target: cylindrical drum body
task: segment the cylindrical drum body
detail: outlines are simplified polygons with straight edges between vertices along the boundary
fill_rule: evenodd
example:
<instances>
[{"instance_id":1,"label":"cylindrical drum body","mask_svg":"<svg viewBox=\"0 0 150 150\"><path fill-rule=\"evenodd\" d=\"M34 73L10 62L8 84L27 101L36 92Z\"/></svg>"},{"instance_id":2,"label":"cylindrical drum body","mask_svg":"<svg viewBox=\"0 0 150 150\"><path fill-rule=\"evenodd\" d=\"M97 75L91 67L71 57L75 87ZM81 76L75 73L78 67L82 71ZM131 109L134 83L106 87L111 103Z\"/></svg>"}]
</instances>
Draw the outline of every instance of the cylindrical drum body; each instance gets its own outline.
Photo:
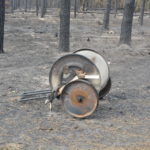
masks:
<instances>
[{"instance_id":1,"label":"cylindrical drum body","mask_svg":"<svg viewBox=\"0 0 150 150\"><path fill-rule=\"evenodd\" d=\"M107 85L108 82L110 78L109 68L107 63L105 59L100 54L93 50L89 49L80 49L82 50L78 50L73 53L80 55L81 55L87 58L92 62L94 63L97 68L99 72L99 77L100 83L98 88L97 85L98 84L93 85L98 91L99 89L101 90L97 92L99 92L104 89Z\"/></svg>"}]
</instances>

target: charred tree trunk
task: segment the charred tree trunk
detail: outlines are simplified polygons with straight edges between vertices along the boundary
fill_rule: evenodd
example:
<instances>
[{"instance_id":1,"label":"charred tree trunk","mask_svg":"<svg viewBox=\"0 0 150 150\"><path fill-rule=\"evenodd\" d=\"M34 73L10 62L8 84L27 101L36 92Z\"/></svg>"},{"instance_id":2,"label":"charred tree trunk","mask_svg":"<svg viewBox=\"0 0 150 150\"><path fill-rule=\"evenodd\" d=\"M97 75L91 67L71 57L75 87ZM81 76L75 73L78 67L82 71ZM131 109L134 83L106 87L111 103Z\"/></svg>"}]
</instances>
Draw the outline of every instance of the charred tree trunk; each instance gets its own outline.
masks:
<instances>
[{"instance_id":1,"label":"charred tree trunk","mask_svg":"<svg viewBox=\"0 0 150 150\"><path fill-rule=\"evenodd\" d=\"M149 3L149 19L150 17L150 1Z\"/></svg>"},{"instance_id":2,"label":"charred tree trunk","mask_svg":"<svg viewBox=\"0 0 150 150\"><path fill-rule=\"evenodd\" d=\"M25 12L27 12L28 2L28 0L25 0Z\"/></svg>"},{"instance_id":3,"label":"charred tree trunk","mask_svg":"<svg viewBox=\"0 0 150 150\"><path fill-rule=\"evenodd\" d=\"M115 17L116 17L118 10L118 0L115 0Z\"/></svg>"},{"instance_id":4,"label":"charred tree trunk","mask_svg":"<svg viewBox=\"0 0 150 150\"><path fill-rule=\"evenodd\" d=\"M4 29L5 15L5 0L0 0L0 53L4 53L3 45L4 41Z\"/></svg>"},{"instance_id":5,"label":"charred tree trunk","mask_svg":"<svg viewBox=\"0 0 150 150\"><path fill-rule=\"evenodd\" d=\"M42 0L41 5L41 18L43 18L45 16L46 12L46 7L47 1L46 0Z\"/></svg>"},{"instance_id":6,"label":"charred tree trunk","mask_svg":"<svg viewBox=\"0 0 150 150\"><path fill-rule=\"evenodd\" d=\"M77 11L77 0L75 0L74 3L74 18L76 18L76 17L77 13L76 15Z\"/></svg>"},{"instance_id":7,"label":"charred tree trunk","mask_svg":"<svg viewBox=\"0 0 150 150\"><path fill-rule=\"evenodd\" d=\"M14 0L11 0L11 13L15 12L14 11Z\"/></svg>"},{"instance_id":8,"label":"charred tree trunk","mask_svg":"<svg viewBox=\"0 0 150 150\"><path fill-rule=\"evenodd\" d=\"M121 26L120 42L118 43L122 44L125 44L130 45L131 43L132 26L133 18L135 4L135 0L126 0L125 3L124 11L123 16L123 18Z\"/></svg>"},{"instance_id":9,"label":"charred tree trunk","mask_svg":"<svg viewBox=\"0 0 150 150\"><path fill-rule=\"evenodd\" d=\"M141 4L140 17L140 24L142 27L143 23L144 14L145 4L146 0L142 0Z\"/></svg>"},{"instance_id":10,"label":"charred tree trunk","mask_svg":"<svg viewBox=\"0 0 150 150\"><path fill-rule=\"evenodd\" d=\"M16 9L16 0L13 0L13 7L15 11Z\"/></svg>"},{"instance_id":11,"label":"charred tree trunk","mask_svg":"<svg viewBox=\"0 0 150 150\"><path fill-rule=\"evenodd\" d=\"M85 5L86 5L84 0L83 2L82 11L85 11Z\"/></svg>"},{"instance_id":12,"label":"charred tree trunk","mask_svg":"<svg viewBox=\"0 0 150 150\"><path fill-rule=\"evenodd\" d=\"M18 5L17 3L19 10L20 8L20 0L18 0Z\"/></svg>"},{"instance_id":13,"label":"charred tree trunk","mask_svg":"<svg viewBox=\"0 0 150 150\"><path fill-rule=\"evenodd\" d=\"M89 8L89 0L86 0L86 12Z\"/></svg>"},{"instance_id":14,"label":"charred tree trunk","mask_svg":"<svg viewBox=\"0 0 150 150\"><path fill-rule=\"evenodd\" d=\"M39 10L39 0L36 0L36 16L38 16Z\"/></svg>"},{"instance_id":15,"label":"charred tree trunk","mask_svg":"<svg viewBox=\"0 0 150 150\"><path fill-rule=\"evenodd\" d=\"M66 52L70 50L70 44L69 46L70 40L69 42L70 30L70 0L61 0L61 4L60 17L60 30L59 45L59 51L63 51Z\"/></svg>"},{"instance_id":16,"label":"charred tree trunk","mask_svg":"<svg viewBox=\"0 0 150 150\"><path fill-rule=\"evenodd\" d=\"M109 21L111 8L111 4L112 0L107 0L107 4L106 9L104 16L103 23L103 29L105 30L109 30Z\"/></svg>"},{"instance_id":17,"label":"charred tree trunk","mask_svg":"<svg viewBox=\"0 0 150 150\"><path fill-rule=\"evenodd\" d=\"M29 3L29 10L33 9L32 8L32 1L34 0L30 0Z\"/></svg>"}]
</instances>

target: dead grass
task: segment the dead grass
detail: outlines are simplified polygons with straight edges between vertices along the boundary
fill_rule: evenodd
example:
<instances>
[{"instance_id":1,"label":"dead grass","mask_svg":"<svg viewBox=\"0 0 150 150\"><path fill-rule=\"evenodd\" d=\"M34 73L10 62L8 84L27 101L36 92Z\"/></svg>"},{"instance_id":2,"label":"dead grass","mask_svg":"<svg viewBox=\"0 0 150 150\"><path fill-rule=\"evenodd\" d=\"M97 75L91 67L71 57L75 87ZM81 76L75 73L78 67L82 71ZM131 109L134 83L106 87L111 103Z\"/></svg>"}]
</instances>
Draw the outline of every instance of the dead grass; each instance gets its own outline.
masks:
<instances>
[{"instance_id":1,"label":"dead grass","mask_svg":"<svg viewBox=\"0 0 150 150\"><path fill-rule=\"evenodd\" d=\"M20 144L12 143L8 143L10 144L5 144L1 146L0 145L0 150L23 150L23 146Z\"/></svg>"}]
</instances>

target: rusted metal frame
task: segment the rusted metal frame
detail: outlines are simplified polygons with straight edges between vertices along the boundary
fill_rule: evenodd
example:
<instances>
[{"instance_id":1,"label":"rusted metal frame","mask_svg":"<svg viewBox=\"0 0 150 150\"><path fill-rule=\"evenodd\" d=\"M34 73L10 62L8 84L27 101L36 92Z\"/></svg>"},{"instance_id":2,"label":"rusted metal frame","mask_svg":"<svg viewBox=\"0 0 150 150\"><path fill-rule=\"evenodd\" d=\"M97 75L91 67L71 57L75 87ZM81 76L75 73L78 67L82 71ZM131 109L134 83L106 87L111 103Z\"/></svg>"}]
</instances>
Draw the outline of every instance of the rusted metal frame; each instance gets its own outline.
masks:
<instances>
[{"instance_id":1,"label":"rusted metal frame","mask_svg":"<svg viewBox=\"0 0 150 150\"><path fill-rule=\"evenodd\" d=\"M25 92L20 96L27 96L41 94L45 94L53 92L50 90L41 90L39 91L35 91Z\"/></svg>"},{"instance_id":2,"label":"rusted metal frame","mask_svg":"<svg viewBox=\"0 0 150 150\"><path fill-rule=\"evenodd\" d=\"M27 98L22 98L18 101L22 102L20 101L24 102L22 101L26 102L24 101L37 100L44 100L42 99L49 97L47 96L42 96L40 97Z\"/></svg>"},{"instance_id":3,"label":"rusted metal frame","mask_svg":"<svg viewBox=\"0 0 150 150\"><path fill-rule=\"evenodd\" d=\"M41 90L39 91L32 91L26 92L21 95L21 99L18 101L26 101L35 100L39 100L44 98L48 98L48 95L45 94L52 94L52 91L50 90ZM45 95L46 96L41 96L41 95Z\"/></svg>"}]
</instances>

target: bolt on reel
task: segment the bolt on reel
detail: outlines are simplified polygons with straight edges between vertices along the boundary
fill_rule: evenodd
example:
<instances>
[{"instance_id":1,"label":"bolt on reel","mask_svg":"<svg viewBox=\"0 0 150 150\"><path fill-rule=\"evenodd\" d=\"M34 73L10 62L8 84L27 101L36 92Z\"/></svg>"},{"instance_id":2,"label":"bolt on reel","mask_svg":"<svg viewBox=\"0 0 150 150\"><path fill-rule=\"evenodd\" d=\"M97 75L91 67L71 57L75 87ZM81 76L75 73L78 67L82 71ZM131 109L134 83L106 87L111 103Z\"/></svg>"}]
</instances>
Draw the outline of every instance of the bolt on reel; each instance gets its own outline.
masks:
<instances>
[{"instance_id":1,"label":"bolt on reel","mask_svg":"<svg viewBox=\"0 0 150 150\"><path fill-rule=\"evenodd\" d=\"M96 109L99 103L99 99L103 98L110 90L111 86L111 80L108 66L105 60L100 54L93 50L89 49L80 49L71 54L66 55L58 59L53 65L50 71L49 77L50 87L55 93L56 97L61 100L65 110L67 112L71 115L78 118L84 118L90 116Z\"/></svg>"}]
</instances>

